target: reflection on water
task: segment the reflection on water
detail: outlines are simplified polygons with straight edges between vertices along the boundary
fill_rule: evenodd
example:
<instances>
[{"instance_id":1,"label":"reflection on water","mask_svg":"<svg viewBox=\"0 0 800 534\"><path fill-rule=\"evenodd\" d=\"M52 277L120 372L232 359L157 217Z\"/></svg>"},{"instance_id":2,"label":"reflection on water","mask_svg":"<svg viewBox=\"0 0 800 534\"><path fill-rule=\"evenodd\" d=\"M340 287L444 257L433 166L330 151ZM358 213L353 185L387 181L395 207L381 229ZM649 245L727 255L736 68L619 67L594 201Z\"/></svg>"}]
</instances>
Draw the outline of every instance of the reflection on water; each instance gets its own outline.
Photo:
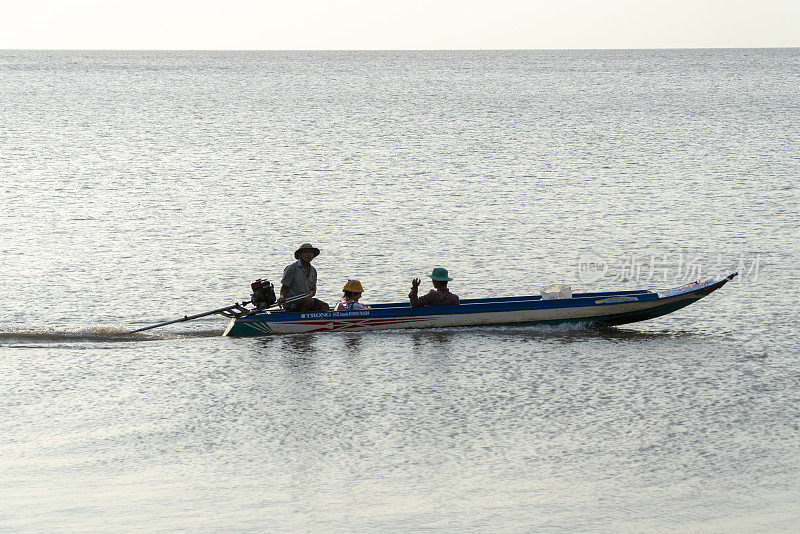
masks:
<instances>
[{"instance_id":1,"label":"reflection on water","mask_svg":"<svg viewBox=\"0 0 800 534\"><path fill-rule=\"evenodd\" d=\"M362 347L363 343L363 335L353 335L345 334L343 340L344 352L348 354L358 353Z\"/></svg>"},{"instance_id":2,"label":"reflection on water","mask_svg":"<svg viewBox=\"0 0 800 534\"><path fill-rule=\"evenodd\" d=\"M357 353L364 349L372 350L374 342L390 347L409 339L414 349L436 347L446 351L449 345L456 340L488 344L510 341L560 343L577 343L595 340L624 341L639 341L673 339L681 339L703 341L728 341L730 336L699 331L662 329L658 330L638 330L633 328L611 327L598 328L570 325L553 326L542 325L500 326L484 326L441 328L403 329L376 331L294 334L256 338L263 346L275 349L275 343L282 350L298 354L308 354L318 350L318 343L324 339L324 347L333 347L343 353Z\"/></svg>"},{"instance_id":3,"label":"reflection on water","mask_svg":"<svg viewBox=\"0 0 800 534\"><path fill-rule=\"evenodd\" d=\"M280 338L281 352L297 355L304 355L302 356L312 355L317 351L316 346L317 336L313 334L300 334L296 335L282 336Z\"/></svg>"},{"instance_id":4,"label":"reflection on water","mask_svg":"<svg viewBox=\"0 0 800 534\"><path fill-rule=\"evenodd\" d=\"M727 336L701 331L689 331L677 329L673 330L668 329L652 330L638 330L634 328L626 327L608 327L597 330L596 335L602 339L615 340L637 340L660 339L695 339L702 341L724 340Z\"/></svg>"},{"instance_id":5,"label":"reflection on water","mask_svg":"<svg viewBox=\"0 0 800 534\"><path fill-rule=\"evenodd\" d=\"M410 334L413 345L415 349L435 347L443 351L447 350L453 336L464 335L463 329L459 332L449 332L443 329L427 329L415 330Z\"/></svg>"}]
</instances>

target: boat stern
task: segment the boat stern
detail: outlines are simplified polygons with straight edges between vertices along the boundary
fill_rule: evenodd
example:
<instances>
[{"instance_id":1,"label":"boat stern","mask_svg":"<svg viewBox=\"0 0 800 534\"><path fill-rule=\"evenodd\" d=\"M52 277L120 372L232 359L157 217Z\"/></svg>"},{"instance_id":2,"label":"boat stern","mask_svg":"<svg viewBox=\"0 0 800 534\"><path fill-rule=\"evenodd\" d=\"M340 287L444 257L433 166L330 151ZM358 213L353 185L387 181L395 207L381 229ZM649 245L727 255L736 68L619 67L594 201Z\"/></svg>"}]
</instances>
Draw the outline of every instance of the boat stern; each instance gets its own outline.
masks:
<instances>
[{"instance_id":1,"label":"boat stern","mask_svg":"<svg viewBox=\"0 0 800 534\"><path fill-rule=\"evenodd\" d=\"M238 318L232 318L222 335L230 337L251 337L269 335L274 333L267 322L250 320L250 321L240 317Z\"/></svg>"}]
</instances>

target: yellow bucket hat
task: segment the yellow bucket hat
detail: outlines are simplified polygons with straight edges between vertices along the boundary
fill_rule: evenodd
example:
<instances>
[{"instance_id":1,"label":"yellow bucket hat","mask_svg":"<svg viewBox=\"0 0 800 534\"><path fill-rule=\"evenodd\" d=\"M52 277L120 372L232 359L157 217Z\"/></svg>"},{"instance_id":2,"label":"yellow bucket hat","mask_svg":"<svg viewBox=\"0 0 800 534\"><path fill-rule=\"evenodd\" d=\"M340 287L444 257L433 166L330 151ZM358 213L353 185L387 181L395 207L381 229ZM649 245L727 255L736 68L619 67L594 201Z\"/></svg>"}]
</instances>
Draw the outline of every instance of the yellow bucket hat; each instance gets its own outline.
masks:
<instances>
[{"instance_id":1,"label":"yellow bucket hat","mask_svg":"<svg viewBox=\"0 0 800 534\"><path fill-rule=\"evenodd\" d=\"M343 291L347 291L357 293L363 293L364 291L363 287L361 283L358 279L348 279L346 283L343 288Z\"/></svg>"}]
</instances>

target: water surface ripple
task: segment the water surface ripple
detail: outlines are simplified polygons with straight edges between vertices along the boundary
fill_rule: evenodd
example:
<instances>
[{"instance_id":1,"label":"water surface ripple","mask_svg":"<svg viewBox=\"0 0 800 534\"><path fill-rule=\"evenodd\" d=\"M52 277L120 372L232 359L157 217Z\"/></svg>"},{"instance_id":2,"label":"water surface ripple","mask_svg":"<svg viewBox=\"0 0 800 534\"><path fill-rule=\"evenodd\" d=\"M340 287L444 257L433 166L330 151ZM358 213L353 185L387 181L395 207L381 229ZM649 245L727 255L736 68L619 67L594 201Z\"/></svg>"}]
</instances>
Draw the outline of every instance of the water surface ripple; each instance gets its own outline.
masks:
<instances>
[{"instance_id":1,"label":"water surface ripple","mask_svg":"<svg viewBox=\"0 0 800 534\"><path fill-rule=\"evenodd\" d=\"M86 52L0 51L0 285L3 289L0 354L0 530L17 531L502 531L791 532L800 526L798 331L800 124L800 49L755 50L418 52ZM333 303L347 277L361 278L366 302L404 300L410 281L440 264L451 270L453 291L464 297L533 294L550 282L570 283L576 291L670 287L717 270L740 270L741 277L699 303L660 319L616 329L505 327L227 339L219 337L226 320L207 318L129 337L125 330L248 299L250 280L264 276L276 281L299 242L319 245L319 296ZM581 254L602 258L612 269L600 280L582 280L578 270Z\"/></svg>"}]
</instances>

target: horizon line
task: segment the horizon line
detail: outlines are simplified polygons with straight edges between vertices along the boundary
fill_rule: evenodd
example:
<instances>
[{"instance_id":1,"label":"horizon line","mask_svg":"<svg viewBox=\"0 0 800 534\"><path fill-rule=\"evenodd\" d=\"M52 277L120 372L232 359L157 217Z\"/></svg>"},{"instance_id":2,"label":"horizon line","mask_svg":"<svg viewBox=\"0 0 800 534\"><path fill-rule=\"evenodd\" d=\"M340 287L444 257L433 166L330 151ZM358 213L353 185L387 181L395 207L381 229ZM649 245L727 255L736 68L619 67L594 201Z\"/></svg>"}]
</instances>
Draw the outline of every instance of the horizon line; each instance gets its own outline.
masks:
<instances>
[{"instance_id":1,"label":"horizon line","mask_svg":"<svg viewBox=\"0 0 800 534\"><path fill-rule=\"evenodd\" d=\"M587 51L592 50L615 51L642 50L748 50L771 49L798 49L800 45L768 45L766 46L709 46L695 47L687 46L665 47L589 47L535 48L362 48L331 48L327 49L317 48L176 48L0 48L0 51L25 51L106 52L118 51L125 52L257 52L451 52L458 51L471 52L494 51Z\"/></svg>"}]
</instances>

